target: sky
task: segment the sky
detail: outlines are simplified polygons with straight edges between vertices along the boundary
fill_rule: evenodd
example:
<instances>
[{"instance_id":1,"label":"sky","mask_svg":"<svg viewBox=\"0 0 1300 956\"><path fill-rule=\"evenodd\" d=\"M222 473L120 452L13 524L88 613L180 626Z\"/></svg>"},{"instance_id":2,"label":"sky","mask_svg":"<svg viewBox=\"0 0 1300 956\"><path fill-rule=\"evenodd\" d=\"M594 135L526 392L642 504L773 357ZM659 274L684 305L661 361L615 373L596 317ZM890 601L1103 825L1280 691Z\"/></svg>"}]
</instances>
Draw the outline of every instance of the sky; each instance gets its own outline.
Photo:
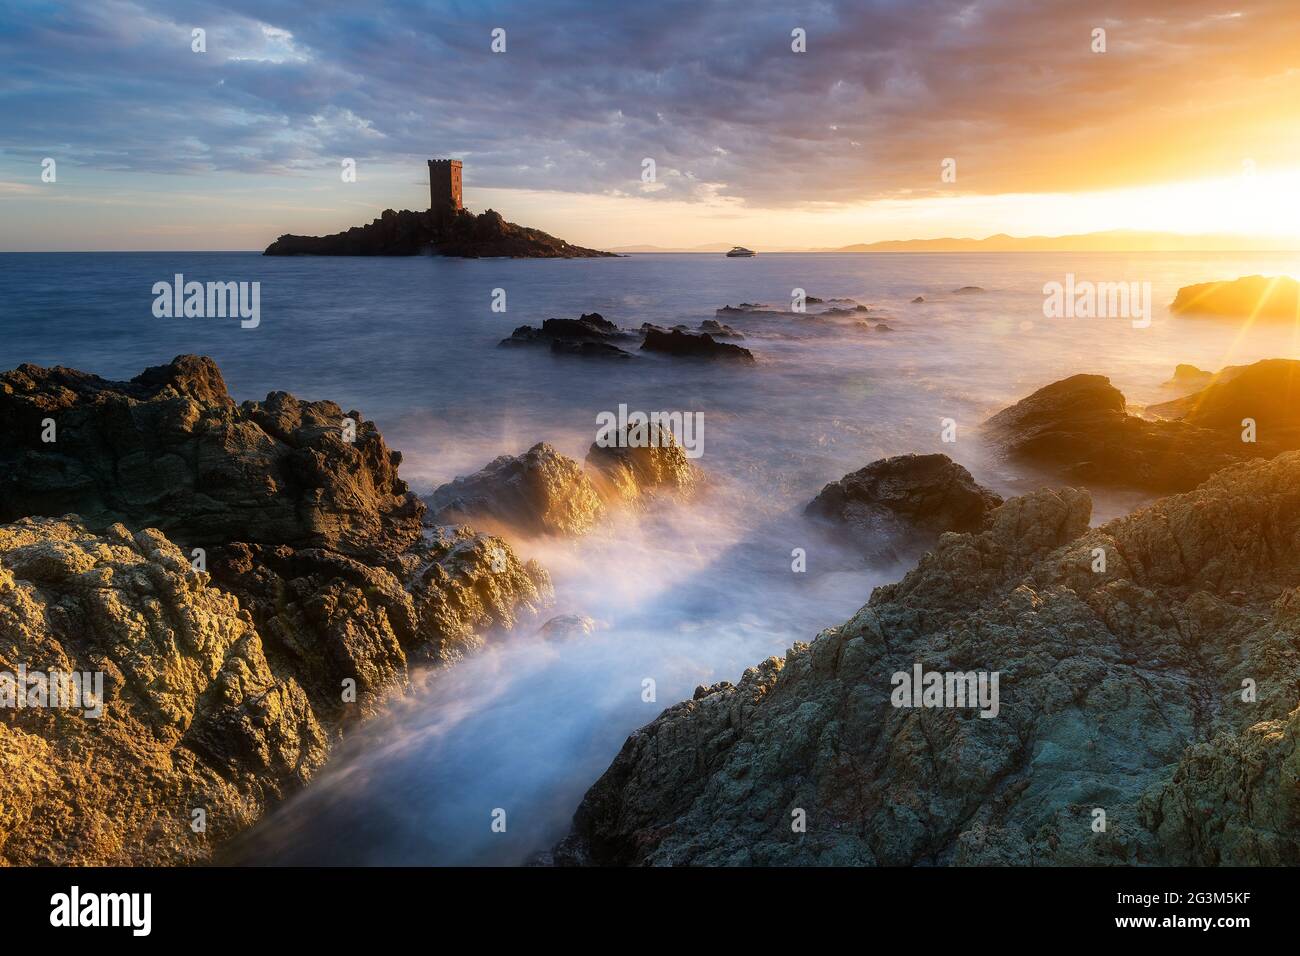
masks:
<instances>
[{"instance_id":1,"label":"sky","mask_svg":"<svg viewBox=\"0 0 1300 956\"><path fill-rule=\"evenodd\" d=\"M1296 0L1086 0L849 2L780 0L625 2L544 0L402 3L147 0L70 3L0 0L0 250L129 249L261 249L281 233L323 234L372 220L385 208L427 208L426 158L451 157L464 161L465 203L589 246L746 244L758 248L821 248L887 239L1067 234L1123 228L1300 239L1300 21ZM343 182L343 160L355 160L356 182ZM494 30L504 30L504 52L492 51ZM654 182L642 180L646 159L654 160Z\"/></svg>"}]
</instances>

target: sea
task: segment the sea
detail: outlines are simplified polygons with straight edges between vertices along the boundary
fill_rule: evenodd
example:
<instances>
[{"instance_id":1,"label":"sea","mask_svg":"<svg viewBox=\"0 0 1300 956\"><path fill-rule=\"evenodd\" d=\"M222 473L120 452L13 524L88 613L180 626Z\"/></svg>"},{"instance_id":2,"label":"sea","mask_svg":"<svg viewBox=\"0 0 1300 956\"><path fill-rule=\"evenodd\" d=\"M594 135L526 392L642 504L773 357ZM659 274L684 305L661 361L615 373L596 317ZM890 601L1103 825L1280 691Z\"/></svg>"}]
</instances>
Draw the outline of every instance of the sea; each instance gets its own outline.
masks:
<instances>
[{"instance_id":1,"label":"sea","mask_svg":"<svg viewBox=\"0 0 1300 956\"><path fill-rule=\"evenodd\" d=\"M418 494L543 440L581 460L597 435L599 415L620 409L700 413L706 491L696 500L617 514L587 537L563 540L512 539L512 546L550 571L556 605L455 667L418 679L411 693L345 741L310 786L272 812L238 846L234 862L274 865L521 865L565 835L576 806L630 734L702 685L738 680L745 669L850 618L877 585L899 579L911 560L871 565L804 519L802 510L824 485L883 456L943 451L1005 497L1051 482L1051 478L998 459L980 440L978 425L989 415L1053 381L1080 372L1107 374L1135 410L1182 394L1167 383L1179 362L1209 370L1274 357L1300 358L1300 330L1291 325L1170 316L1167 306L1182 285L1254 274L1300 276L1300 253L761 254L751 259L665 253L590 260L263 257L256 253L0 253L0 367L63 365L122 380L186 352L213 357L237 401L286 390L303 399L329 399L376 422L390 446L402 452L401 474ZM742 333L755 365L685 361L651 354L615 363L497 345L518 326L595 311L621 326L699 324L724 306L755 302L786 313L800 296L861 302L869 312L830 320L814 313L719 318ZM157 316L155 286L179 275L187 281L259 283L259 322L247 329L237 317ZM1045 286L1127 282L1150 291L1149 315L1048 315ZM1094 524L1148 503L1143 494L1094 488ZM550 640L535 633L546 617L585 614L598 623L591 635Z\"/></svg>"}]
</instances>

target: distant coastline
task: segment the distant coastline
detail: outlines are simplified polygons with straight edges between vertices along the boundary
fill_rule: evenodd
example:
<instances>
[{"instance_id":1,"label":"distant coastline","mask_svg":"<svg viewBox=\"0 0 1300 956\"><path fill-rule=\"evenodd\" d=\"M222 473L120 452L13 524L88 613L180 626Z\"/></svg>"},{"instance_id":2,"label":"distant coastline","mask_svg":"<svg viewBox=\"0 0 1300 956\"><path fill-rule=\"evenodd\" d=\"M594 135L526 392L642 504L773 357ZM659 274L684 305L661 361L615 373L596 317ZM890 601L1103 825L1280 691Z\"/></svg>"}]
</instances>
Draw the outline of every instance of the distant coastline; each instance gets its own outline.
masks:
<instances>
[{"instance_id":1,"label":"distant coastline","mask_svg":"<svg viewBox=\"0 0 1300 956\"><path fill-rule=\"evenodd\" d=\"M1287 252L1300 251L1294 239L1272 240L1232 235L1189 235L1165 232L1149 232L1134 230L1110 230L1101 232L1059 236L1038 236L1018 237L999 233L981 239L946 237L922 239L887 240L834 247L792 248L757 251L769 253L957 253L980 252L1099 252L1112 253L1135 252ZM733 243L719 243L689 248L659 247L647 244L618 247L609 250L621 254L687 254L720 255L730 248Z\"/></svg>"}]
</instances>

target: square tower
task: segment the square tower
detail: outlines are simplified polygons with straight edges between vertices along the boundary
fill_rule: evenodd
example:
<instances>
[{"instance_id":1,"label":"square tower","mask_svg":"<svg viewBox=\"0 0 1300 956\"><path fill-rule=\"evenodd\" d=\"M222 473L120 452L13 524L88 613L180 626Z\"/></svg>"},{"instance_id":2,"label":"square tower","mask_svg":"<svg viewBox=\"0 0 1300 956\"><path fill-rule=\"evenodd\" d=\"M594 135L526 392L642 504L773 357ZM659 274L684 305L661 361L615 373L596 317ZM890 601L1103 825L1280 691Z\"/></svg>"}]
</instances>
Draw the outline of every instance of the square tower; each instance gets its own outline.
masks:
<instances>
[{"instance_id":1,"label":"square tower","mask_svg":"<svg viewBox=\"0 0 1300 956\"><path fill-rule=\"evenodd\" d=\"M462 209L462 162L455 160L428 160L431 197L430 209L437 213L455 213Z\"/></svg>"}]
</instances>

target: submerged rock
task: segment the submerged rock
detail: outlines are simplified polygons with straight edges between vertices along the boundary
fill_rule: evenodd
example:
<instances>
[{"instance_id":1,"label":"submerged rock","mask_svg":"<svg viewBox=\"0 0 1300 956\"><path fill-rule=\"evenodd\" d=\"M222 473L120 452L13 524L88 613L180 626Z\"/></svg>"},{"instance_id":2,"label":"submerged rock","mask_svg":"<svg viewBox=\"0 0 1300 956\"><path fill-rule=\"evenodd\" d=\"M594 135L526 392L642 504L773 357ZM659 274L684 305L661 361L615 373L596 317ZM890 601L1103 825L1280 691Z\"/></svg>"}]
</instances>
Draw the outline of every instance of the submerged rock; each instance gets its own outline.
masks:
<instances>
[{"instance_id":1,"label":"submerged rock","mask_svg":"<svg viewBox=\"0 0 1300 956\"><path fill-rule=\"evenodd\" d=\"M522 455L498 457L478 472L441 486L425 499L435 523L480 522L484 520L529 534L579 535L591 531L602 515L604 507L595 487L577 462L561 454L548 444L538 443Z\"/></svg>"},{"instance_id":2,"label":"submerged rock","mask_svg":"<svg viewBox=\"0 0 1300 956\"><path fill-rule=\"evenodd\" d=\"M986 291L981 287L974 286L964 286L952 290L952 294L956 294L961 295L982 293Z\"/></svg>"},{"instance_id":3,"label":"submerged rock","mask_svg":"<svg viewBox=\"0 0 1300 956\"><path fill-rule=\"evenodd\" d=\"M912 304L917 304L925 302L924 297L919 295L914 298L911 301Z\"/></svg>"},{"instance_id":4,"label":"submerged rock","mask_svg":"<svg viewBox=\"0 0 1300 956\"><path fill-rule=\"evenodd\" d=\"M804 511L807 515L829 523L839 533L853 541L869 558L891 559L897 555L897 548L932 542L943 531L971 532L983 527L991 510L1003 502L999 495L977 484L966 469L943 454L917 455L911 454L877 460L825 487Z\"/></svg>"},{"instance_id":5,"label":"submerged rock","mask_svg":"<svg viewBox=\"0 0 1300 956\"><path fill-rule=\"evenodd\" d=\"M1254 275L1227 281L1218 281L1191 285L1180 288L1169 308L1171 313L1195 314L1272 320L1277 319L1295 322L1300 321L1300 282L1287 276L1269 277Z\"/></svg>"},{"instance_id":6,"label":"submerged rock","mask_svg":"<svg viewBox=\"0 0 1300 956\"><path fill-rule=\"evenodd\" d=\"M600 624L588 615L575 614L557 616L549 620L539 629L538 634L548 639L565 639L588 636L600 629Z\"/></svg>"},{"instance_id":7,"label":"submerged rock","mask_svg":"<svg viewBox=\"0 0 1300 956\"><path fill-rule=\"evenodd\" d=\"M1294 785L1300 673L1300 452L1226 469L1196 489L1089 531L1089 496L1073 489L1044 490L1004 502L977 534L947 534L902 582L877 589L853 619L746 671L739 683L704 687L633 734L574 814L573 832L551 855L557 863L740 865L1294 865L1300 862L1300 797ZM974 707L942 690L929 704L898 693L919 667L929 672L1001 679ZM1093 830L1096 807L1106 813L1106 831ZM1258 696L1242 699L1247 677Z\"/></svg>"},{"instance_id":8,"label":"submerged rock","mask_svg":"<svg viewBox=\"0 0 1300 956\"><path fill-rule=\"evenodd\" d=\"M707 333L694 335L676 330L666 332L653 329L647 331L641 350L666 354L676 357L693 357L715 359L733 360L751 364L755 361L752 353L743 347L728 343L717 342Z\"/></svg>"}]
</instances>

